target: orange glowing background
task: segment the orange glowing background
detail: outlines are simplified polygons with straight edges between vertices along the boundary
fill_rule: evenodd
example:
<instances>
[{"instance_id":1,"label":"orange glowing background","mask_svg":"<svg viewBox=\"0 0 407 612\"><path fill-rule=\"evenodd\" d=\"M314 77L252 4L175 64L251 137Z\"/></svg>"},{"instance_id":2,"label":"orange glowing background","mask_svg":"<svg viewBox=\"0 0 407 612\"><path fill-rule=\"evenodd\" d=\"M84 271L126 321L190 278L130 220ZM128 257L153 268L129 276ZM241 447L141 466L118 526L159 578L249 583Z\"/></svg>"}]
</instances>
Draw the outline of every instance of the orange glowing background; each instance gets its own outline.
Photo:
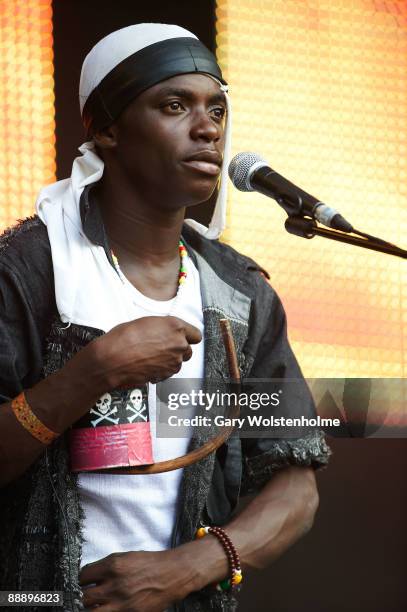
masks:
<instances>
[{"instance_id":1,"label":"orange glowing background","mask_svg":"<svg viewBox=\"0 0 407 612\"><path fill-rule=\"evenodd\" d=\"M275 170L305 190L338 209L356 228L407 248L407 1L337 0L217 0L217 55L229 84L233 105L233 153L246 150L261 153ZM306 377L407 377L407 261L331 241L321 237L306 240L286 233L283 225L286 215L274 201L257 194L240 193L232 187L230 191L228 229L222 238L255 259L269 271L272 283L284 302L288 316L290 340Z\"/></svg>"},{"instance_id":2,"label":"orange glowing background","mask_svg":"<svg viewBox=\"0 0 407 612\"><path fill-rule=\"evenodd\" d=\"M35 200L39 190L45 184L55 180L55 139L53 79L52 16L51 0L0 0L0 114L2 122L0 141L0 231L19 219L33 213Z\"/></svg>"}]
</instances>

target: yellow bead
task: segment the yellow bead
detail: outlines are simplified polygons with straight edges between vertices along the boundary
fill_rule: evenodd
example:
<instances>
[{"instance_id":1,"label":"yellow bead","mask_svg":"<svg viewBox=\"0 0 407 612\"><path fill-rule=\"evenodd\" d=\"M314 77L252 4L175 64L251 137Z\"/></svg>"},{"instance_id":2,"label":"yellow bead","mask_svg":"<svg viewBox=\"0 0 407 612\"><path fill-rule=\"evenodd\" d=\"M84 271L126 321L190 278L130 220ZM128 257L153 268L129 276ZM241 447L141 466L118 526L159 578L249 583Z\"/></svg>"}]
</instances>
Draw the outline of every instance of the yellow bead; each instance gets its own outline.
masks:
<instances>
[{"instance_id":1,"label":"yellow bead","mask_svg":"<svg viewBox=\"0 0 407 612\"><path fill-rule=\"evenodd\" d=\"M196 533L196 537L199 538L201 538L205 536L206 534L206 532L204 528L199 528Z\"/></svg>"},{"instance_id":2,"label":"yellow bead","mask_svg":"<svg viewBox=\"0 0 407 612\"><path fill-rule=\"evenodd\" d=\"M237 573L235 573L232 579L232 584L235 585L239 584L242 580L242 575Z\"/></svg>"}]
</instances>

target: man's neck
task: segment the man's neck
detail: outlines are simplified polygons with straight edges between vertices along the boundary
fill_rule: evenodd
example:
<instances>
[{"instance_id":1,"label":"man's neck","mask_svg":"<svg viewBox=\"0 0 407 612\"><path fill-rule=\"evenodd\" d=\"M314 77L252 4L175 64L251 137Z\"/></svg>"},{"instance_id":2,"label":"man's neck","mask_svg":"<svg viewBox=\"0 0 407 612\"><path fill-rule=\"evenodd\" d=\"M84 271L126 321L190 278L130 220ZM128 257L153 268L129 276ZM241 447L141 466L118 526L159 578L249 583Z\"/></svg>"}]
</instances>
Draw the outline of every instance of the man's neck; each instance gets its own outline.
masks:
<instances>
[{"instance_id":1,"label":"man's neck","mask_svg":"<svg viewBox=\"0 0 407 612\"><path fill-rule=\"evenodd\" d=\"M105 178L92 189L93 195L97 200L110 246L118 259L120 268L130 282L146 296L159 300L168 300L177 294L180 261L178 246L184 217L184 209L173 211L163 210L153 203L141 199L137 194L122 186L118 187Z\"/></svg>"},{"instance_id":2,"label":"man's neck","mask_svg":"<svg viewBox=\"0 0 407 612\"><path fill-rule=\"evenodd\" d=\"M122 258L147 265L161 265L174 259L174 254L178 254L178 245L184 219L185 209L183 208L173 211L163 209L155 202L149 202L138 194L121 183L114 184L105 176L95 187L92 191L97 200L109 241L117 256L121 254Z\"/></svg>"}]
</instances>

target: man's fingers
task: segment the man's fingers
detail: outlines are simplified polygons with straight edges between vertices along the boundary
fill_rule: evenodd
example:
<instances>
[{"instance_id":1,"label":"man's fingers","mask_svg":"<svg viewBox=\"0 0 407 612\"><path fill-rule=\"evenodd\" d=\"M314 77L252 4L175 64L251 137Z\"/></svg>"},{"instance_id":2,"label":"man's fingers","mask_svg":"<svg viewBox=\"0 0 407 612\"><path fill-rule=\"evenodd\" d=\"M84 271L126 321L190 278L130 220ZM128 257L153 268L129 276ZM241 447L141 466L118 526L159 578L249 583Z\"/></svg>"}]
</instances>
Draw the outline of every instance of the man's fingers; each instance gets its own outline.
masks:
<instances>
[{"instance_id":1,"label":"man's fingers","mask_svg":"<svg viewBox=\"0 0 407 612\"><path fill-rule=\"evenodd\" d=\"M202 335L201 333L197 328L190 324L185 322L185 336L187 340L190 344L195 344L199 343L202 339Z\"/></svg>"},{"instance_id":2,"label":"man's fingers","mask_svg":"<svg viewBox=\"0 0 407 612\"><path fill-rule=\"evenodd\" d=\"M90 609L97 604L101 605L104 604L108 604L109 598L105 596L98 586L93 586L95 587L83 588L83 594L82 603L86 609Z\"/></svg>"},{"instance_id":3,"label":"man's fingers","mask_svg":"<svg viewBox=\"0 0 407 612\"><path fill-rule=\"evenodd\" d=\"M192 354L192 350L191 346L188 345L188 347L185 351L183 355L183 361L187 361L191 359L193 352Z\"/></svg>"},{"instance_id":4,"label":"man's fingers","mask_svg":"<svg viewBox=\"0 0 407 612\"><path fill-rule=\"evenodd\" d=\"M173 320L178 319L178 324L180 323L182 324L182 328L185 334L187 341L191 344L195 344L199 343L202 339L202 335L200 331L194 326L189 323L178 317L171 317Z\"/></svg>"},{"instance_id":5,"label":"man's fingers","mask_svg":"<svg viewBox=\"0 0 407 612\"><path fill-rule=\"evenodd\" d=\"M106 565L102 561L98 561L85 566L82 569L79 576L79 583L81 586L93 584L100 582L104 578L106 577Z\"/></svg>"}]
</instances>

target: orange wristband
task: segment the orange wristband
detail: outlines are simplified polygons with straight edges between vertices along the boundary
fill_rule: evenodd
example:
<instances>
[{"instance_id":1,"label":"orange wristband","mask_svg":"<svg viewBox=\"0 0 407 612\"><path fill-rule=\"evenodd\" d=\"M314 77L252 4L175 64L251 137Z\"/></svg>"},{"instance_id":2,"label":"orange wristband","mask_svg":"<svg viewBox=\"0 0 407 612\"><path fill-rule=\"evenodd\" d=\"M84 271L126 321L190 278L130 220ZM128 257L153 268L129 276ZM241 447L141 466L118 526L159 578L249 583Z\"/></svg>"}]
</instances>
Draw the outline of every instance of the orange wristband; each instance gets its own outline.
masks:
<instances>
[{"instance_id":1,"label":"orange wristband","mask_svg":"<svg viewBox=\"0 0 407 612\"><path fill-rule=\"evenodd\" d=\"M45 445L47 445L54 441L60 434L56 433L45 426L32 411L26 399L24 391L12 400L11 407L16 417L23 427L35 438Z\"/></svg>"}]
</instances>

